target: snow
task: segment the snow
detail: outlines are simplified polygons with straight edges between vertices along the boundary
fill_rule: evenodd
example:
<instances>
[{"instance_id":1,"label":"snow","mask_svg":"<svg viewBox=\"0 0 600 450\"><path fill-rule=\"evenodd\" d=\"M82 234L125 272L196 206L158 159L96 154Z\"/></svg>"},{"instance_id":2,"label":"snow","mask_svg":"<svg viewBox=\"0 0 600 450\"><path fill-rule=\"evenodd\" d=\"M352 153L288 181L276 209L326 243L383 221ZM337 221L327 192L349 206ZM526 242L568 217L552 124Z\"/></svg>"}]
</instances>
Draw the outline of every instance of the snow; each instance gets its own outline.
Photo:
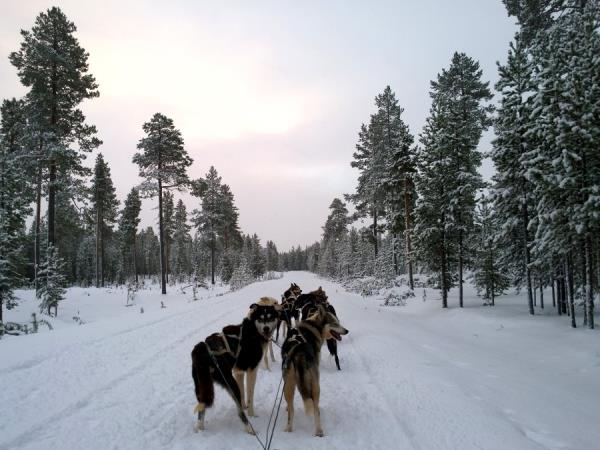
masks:
<instances>
[{"instance_id":1,"label":"snow","mask_svg":"<svg viewBox=\"0 0 600 450\"><path fill-rule=\"evenodd\" d=\"M412 449L454 448L469 449L573 449L598 447L600 353L596 332L585 329L572 329L548 307L546 316L527 316L525 297L514 295L498 298L496 307L483 307L470 286L466 288L465 309L458 309L452 290L447 311L441 308L438 291L427 290L425 302L421 287L404 307L380 307L380 300L346 292L341 286L306 272L287 272L282 279L255 283L239 291L223 294L225 287L202 291L198 302L172 287L165 299L156 288L139 291L135 306L125 308L126 290L71 288L57 318L51 321L56 330L0 339L0 449L205 449L260 448L255 438L245 433L228 393L217 387L215 405L207 411L205 432L193 432L195 399L190 371L190 353L195 343L227 324L240 322L250 304L265 295L278 298L293 280L306 291L323 286L349 333L339 345L342 372L337 371L325 348L321 360L321 414L326 437L312 437L313 423L296 400L295 432L283 433L286 413L283 402L271 448L286 449ZM258 417L250 419L263 440L281 373L277 363L270 372L260 369L255 399ZM29 291L19 291L22 302L18 310L7 311L7 320L26 320L37 304ZM72 318L78 310L85 324L79 326Z\"/></svg>"}]
</instances>

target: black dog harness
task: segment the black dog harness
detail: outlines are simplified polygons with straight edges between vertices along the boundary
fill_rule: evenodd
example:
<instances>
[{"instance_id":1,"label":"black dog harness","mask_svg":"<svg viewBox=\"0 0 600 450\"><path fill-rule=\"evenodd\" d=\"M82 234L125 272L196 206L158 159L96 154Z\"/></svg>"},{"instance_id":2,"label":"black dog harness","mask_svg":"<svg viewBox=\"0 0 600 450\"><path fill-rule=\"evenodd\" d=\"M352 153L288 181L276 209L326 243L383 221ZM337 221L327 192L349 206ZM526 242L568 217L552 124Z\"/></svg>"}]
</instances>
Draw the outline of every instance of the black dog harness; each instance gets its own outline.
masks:
<instances>
[{"instance_id":1,"label":"black dog harness","mask_svg":"<svg viewBox=\"0 0 600 450\"><path fill-rule=\"evenodd\" d=\"M218 346L218 348L211 348L209 342L205 342L209 353L212 357L220 356L225 354L229 354L237 361L239 355L241 350L241 346L242 332L243 328L241 326L239 335L226 334L222 332L220 333L215 333L209 337L220 337L223 343L223 346ZM228 338L230 338L237 341L235 347L235 352L231 349Z\"/></svg>"},{"instance_id":2,"label":"black dog harness","mask_svg":"<svg viewBox=\"0 0 600 450\"><path fill-rule=\"evenodd\" d=\"M291 333L295 333L287 339L285 345L289 342L290 344L290 349L286 353L281 367L285 370L288 366L288 362L291 356L294 352L296 348L300 345L307 343L307 341L303 334L300 332L299 328L304 328L310 332L316 337L319 342L322 342L322 338L319 332L315 327L310 324L306 322L301 322L298 326L298 328L292 329Z\"/></svg>"}]
</instances>

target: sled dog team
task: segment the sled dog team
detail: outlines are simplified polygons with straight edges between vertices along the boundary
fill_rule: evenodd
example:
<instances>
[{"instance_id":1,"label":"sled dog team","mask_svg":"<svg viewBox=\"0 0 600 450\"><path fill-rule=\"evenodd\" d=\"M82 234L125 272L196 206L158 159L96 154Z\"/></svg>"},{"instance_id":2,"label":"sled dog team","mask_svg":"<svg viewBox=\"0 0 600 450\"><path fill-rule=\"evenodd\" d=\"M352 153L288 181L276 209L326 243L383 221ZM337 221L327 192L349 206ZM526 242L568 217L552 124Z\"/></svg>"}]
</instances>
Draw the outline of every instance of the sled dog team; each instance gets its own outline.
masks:
<instances>
[{"instance_id":1,"label":"sled dog team","mask_svg":"<svg viewBox=\"0 0 600 450\"><path fill-rule=\"evenodd\" d=\"M264 297L251 305L247 315L240 324L225 326L221 332L213 333L195 346L192 352L192 374L197 402L195 410L197 414L196 431L204 430L205 409L212 406L214 399L214 381L225 388L233 398L240 418L249 434L255 434L246 416L254 416L254 393L259 363L264 358L268 370L268 350L273 361L272 337L275 332L278 340L280 325L285 337L281 350L282 356L282 374L284 382L284 395L287 405L287 424L284 431L292 432L294 411L293 404L295 389L299 391L304 403L305 413L314 416L316 437L324 435L320 420L319 399L320 395L319 372L320 351L324 340L340 371L339 359L337 355L337 342L349 331L341 325L325 292L321 287L307 294L303 294L299 286L293 283L283 294L281 303L270 297Z\"/></svg>"}]
</instances>

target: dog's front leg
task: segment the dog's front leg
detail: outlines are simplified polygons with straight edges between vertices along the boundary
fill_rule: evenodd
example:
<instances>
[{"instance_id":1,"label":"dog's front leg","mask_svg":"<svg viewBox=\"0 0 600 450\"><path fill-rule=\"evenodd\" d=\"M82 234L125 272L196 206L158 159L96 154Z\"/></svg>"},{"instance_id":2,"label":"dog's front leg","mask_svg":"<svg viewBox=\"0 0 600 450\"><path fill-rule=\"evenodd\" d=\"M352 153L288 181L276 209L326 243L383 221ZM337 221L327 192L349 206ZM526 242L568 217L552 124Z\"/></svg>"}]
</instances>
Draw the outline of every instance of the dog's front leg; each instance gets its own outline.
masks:
<instances>
[{"instance_id":1,"label":"dog's front leg","mask_svg":"<svg viewBox=\"0 0 600 450\"><path fill-rule=\"evenodd\" d=\"M241 369L234 368L233 371L233 375L236 382L238 386L241 396L241 405L242 409L246 409L245 393L244 384L244 371L240 370Z\"/></svg>"},{"instance_id":2,"label":"dog's front leg","mask_svg":"<svg viewBox=\"0 0 600 450\"><path fill-rule=\"evenodd\" d=\"M276 361L274 353L273 348L272 340L269 340L268 346L271 357L272 362L274 362Z\"/></svg>"},{"instance_id":3,"label":"dog's front leg","mask_svg":"<svg viewBox=\"0 0 600 450\"><path fill-rule=\"evenodd\" d=\"M248 415L252 417L256 417L254 410L254 392L256 381L257 374L258 370L258 366L256 368L248 370L247 374L247 397Z\"/></svg>"}]
</instances>

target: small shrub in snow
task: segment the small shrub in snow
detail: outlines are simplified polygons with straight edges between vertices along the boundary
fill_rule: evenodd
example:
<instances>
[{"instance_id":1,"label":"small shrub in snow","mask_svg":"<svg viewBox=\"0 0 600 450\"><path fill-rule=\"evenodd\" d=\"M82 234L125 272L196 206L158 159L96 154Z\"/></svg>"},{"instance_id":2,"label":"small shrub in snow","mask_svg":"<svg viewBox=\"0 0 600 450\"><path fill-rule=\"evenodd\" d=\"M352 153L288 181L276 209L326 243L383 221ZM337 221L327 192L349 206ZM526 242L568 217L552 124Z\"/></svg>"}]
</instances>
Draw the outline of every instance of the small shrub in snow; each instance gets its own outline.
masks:
<instances>
[{"instance_id":1,"label":"small shrub in snow","mask_svg":"<svg viewBox=\"0 0 600 450\"><path fill-rule=\"evenodd\" d=\"M415 297L414 292L410 290L390 289L382 295L383 301L382 306L405 306L408 298Z\"/></svg>"},{"instance_id":2,"label":"small shrub in snow","mask_svg":"<svg viewBox=\"0 0 600 450\"><path fill-rule=\"evenodd\" d=\"M79 325L82 325L86 323L80 316L80 312L78 310L76 316L73 316L73 320Z\"/></svg>"}]
</instances>

